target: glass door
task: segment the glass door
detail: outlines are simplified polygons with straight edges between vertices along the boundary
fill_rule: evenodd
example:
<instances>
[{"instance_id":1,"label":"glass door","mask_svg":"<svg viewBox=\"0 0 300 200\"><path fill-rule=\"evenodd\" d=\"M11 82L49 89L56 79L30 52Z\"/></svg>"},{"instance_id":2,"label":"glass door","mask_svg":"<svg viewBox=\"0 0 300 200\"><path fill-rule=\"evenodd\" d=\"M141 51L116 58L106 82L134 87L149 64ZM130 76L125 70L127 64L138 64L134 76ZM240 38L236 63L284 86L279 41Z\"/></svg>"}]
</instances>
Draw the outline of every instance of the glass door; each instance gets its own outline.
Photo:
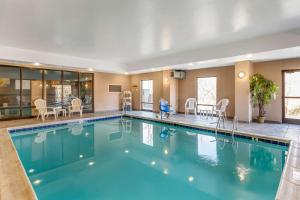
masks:
<instances>
[{"instance_id":1,"label":"glass door","mask_svg":"<svg viewBox=\"0 0 300 200\"><path fill-rule=\"evenodd\" d=\"M290 70L288 71L283 71L283 122L290 123L295 123L300 124L300 70Z\"/></svg>"},{"instance_id":2,"label":"glass door","mask_svg":"<svg viewBox=\"0 0 300 200\"><path fill-rule=\"evenodd\" d=\"M49 70L45 70L44 73L44 98L47 102L47 106L50 107L61 107L62 105L62 80L62 73L61 71Z\"/></svg>"},{"instance_id":3,"label":"glass door","mask_svg":"<svg viewBox=\"0 0 300 200\"><path fill-rule=\"evenodd\" d=\"M84 108L83 107L84 112L93 112L93 74L85 73L81 73L80 76L79 80L80 88L80 99L82 100Z\"/></svg>"},{"instance_id":4,"label":"glass door","mask_svg":"<svg viewBox=\"0 0 300 200\"><path fill-rule=\"evenodd\" d=\"M28 117L37 115L37 113L35 109L34 102L35 100L43 98L43 81L42 83L43 70L39 69L22 68L22 103L22 110L21 116L24 117Z\"/></svg>"},{"instance_id":5,"label":"glass door","mask_svg":"<svg viewBox=\"0 0 300 200\"><path fill-rule=\"evenodd\" d=\"M64 71L63 74L63 93L62 91L63 97L63 107L67 108L67 107L71 105L71 101L74 99L79 97L79 83L78 79L79 77L79 73L77 72L68 72Z\"/></svg>"},{"instance_id":6,"label":"glass door","mask_svg":"<svg viewBox=\"0 0 300 200\"><path fill-rule=\"evenodd\" d=\"M153 110L153 80L142 80L141 83L141 108L142 110L151 111Z\"/></svg>"}]
</instances>

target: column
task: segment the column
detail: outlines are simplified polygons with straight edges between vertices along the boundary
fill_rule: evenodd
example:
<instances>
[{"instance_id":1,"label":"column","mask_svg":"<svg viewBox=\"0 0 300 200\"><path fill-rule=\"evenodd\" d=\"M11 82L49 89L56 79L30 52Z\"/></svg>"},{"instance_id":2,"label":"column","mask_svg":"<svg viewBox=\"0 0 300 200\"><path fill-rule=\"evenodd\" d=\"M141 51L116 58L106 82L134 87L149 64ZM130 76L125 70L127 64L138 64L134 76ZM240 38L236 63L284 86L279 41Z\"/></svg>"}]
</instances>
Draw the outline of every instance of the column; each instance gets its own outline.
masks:
<instances>
[{"instance_id":1,"label":"column","mask_svg":"<svg viewBox=\"0 0 300 200\"><path fill-rule=\"evenodd\" d=\"M250 89L249 78L253 73L253 66L252 62L248 61L242 61L235 64L235 116L238 117L239 121L250 122L252 121L252 109L251 102Z\"/></svg>"}]
</instances>

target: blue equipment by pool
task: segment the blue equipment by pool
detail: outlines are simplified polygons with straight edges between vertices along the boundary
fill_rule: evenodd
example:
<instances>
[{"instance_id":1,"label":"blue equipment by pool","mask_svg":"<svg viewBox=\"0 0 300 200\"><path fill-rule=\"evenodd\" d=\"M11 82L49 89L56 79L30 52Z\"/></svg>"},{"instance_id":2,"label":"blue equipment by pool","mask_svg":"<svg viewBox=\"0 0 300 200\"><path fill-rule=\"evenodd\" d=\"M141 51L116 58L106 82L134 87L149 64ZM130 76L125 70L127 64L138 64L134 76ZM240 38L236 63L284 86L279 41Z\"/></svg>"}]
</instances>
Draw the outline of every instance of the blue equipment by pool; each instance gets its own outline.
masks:
<instances>
[{"instance_id":1,"label":"blue equipment by pool","mask_svg":"<svg viewBox=\"0 0 300 200\"><path fill-rule=\"evenodd\" d=\"M170 114L171 111L170 106L168 103L169 102L163 99L160 99L159 104L159 106L161 118L161 120L164 114L167 118L168 118Z\"/></svg>"}]
</instances>

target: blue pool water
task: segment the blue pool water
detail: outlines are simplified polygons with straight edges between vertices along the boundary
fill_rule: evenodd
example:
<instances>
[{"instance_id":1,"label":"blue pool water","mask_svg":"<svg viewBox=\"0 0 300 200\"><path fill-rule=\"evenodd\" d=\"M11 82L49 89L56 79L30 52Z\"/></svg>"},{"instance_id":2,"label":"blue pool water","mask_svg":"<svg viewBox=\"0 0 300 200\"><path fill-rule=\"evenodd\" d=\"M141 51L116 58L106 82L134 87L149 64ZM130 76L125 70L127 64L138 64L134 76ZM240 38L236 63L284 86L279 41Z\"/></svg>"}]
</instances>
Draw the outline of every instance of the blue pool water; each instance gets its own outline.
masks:
<instances>
[{"instance_id":1,"label":"blue pool water","mask_svg":"<svg viewBox=\"0 0 300 200\"><path fill-rule=\"evenodd\" d=\"M89 123L77 123L59 127L14 133L12 137L20 158L37 195L40 200L58 200L113 199L188 199L215 200L219 199L230 200L238 199L249 200L263 200L274 199L284 164L287 147L226 136L222 136L206 131L191 129L135 119L124 118L124 120L114 119Z\"/></svg>"}]
</instances>

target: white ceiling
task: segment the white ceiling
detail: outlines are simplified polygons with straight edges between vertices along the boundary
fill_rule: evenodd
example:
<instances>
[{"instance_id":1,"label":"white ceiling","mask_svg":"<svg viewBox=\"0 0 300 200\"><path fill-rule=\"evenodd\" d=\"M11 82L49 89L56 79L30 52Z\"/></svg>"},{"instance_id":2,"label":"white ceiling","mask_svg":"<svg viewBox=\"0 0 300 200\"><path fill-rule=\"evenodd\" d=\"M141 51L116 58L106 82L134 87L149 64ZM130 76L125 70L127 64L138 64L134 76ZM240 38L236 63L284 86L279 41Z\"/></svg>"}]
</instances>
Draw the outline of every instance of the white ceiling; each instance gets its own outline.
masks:
<instances>
[{"instance_id":1,"label":"white ceiling","mask_svg":"<svg viewBox=\"0 0 300 200\"><path fill-rule=\"evenodd\" d=\"M185 63L196 62L209 63L213 60L219 59L215 64L222 65L224 59L234 63L237 56L252 54L261 54L265 56L259 60L277 59L282 58L284 54L291 57L286 51L291 48L293 53L293 57L300 57L300 50L292 47L300 46L300 0L294 0L140 0L91 0L87 1L79 0L0 0L0 59L17 60L49 64L91 68L102 71L117 72L130 72L145 71L166 66L186 66ZM250 58L255 61L257 57Z\"/></svg>"}]
</instances>

